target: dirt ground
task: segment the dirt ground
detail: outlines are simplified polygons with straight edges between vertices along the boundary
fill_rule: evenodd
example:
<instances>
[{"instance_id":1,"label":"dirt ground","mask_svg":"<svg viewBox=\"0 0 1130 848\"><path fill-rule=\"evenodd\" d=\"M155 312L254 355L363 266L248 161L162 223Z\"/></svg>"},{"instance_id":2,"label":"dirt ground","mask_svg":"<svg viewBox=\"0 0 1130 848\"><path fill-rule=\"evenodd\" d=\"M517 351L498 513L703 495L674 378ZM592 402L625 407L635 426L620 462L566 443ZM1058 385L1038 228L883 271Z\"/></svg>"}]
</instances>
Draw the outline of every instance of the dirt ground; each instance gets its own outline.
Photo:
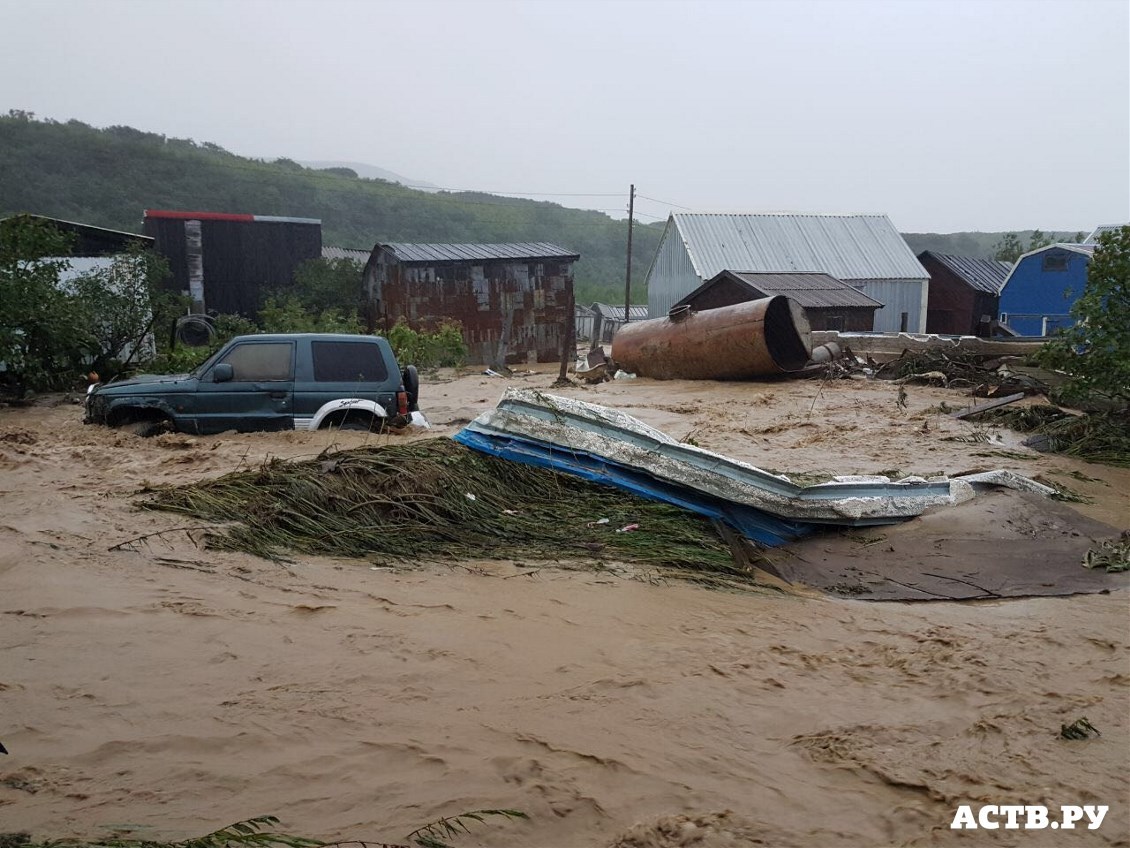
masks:
<instances>
[{"instance_id":1,"label":"dirt ground","mask_svg":"<svg viewBox=\"0 0 1130 848\"><path fill-rule=\"evenodd\" d=\"M301 433L142 438L81 424L81 406L66 404L0 410L0 742L0 832L26 830L39 837L130 835L183 839L256 814L275 813L288 831L327 838L399 840L423 822L477 808L522 809L530 819L476 828L459 846L633 846L1130 845L1130 652L1130 593L969 603L873 603L816 596L729 593L548 566L525 573L502 561L394 567L304 556L289 568L244 555L197 549L183 533L155 539L139 552L109 548L135 536L192 525L182 517L136 510L137 489L147 484L187 482L258 464L268 456L295 457L365 443L364 434ZM911 387L903 410L890 383L794 381L728 384L637 379L559 392L623 409L679 438L782 472L951 474L998 466L1060 482L1095 502L1071 507L1120 529L1130 526L1130 471L1033 453L1014 434L951 420L934 409L965 404L957 391ZM1094 831L950 831L957 804L1111 804L1102 828ZM424 381L420 403L442 437L494 404L507 384L548 389L554 368L510 380L445 372ZM1103 732L1099 739L1058 740L1060 726L1083 716ZM991 440L972 444L944 439L977 432Z\"/></svg>"}]
</instances>

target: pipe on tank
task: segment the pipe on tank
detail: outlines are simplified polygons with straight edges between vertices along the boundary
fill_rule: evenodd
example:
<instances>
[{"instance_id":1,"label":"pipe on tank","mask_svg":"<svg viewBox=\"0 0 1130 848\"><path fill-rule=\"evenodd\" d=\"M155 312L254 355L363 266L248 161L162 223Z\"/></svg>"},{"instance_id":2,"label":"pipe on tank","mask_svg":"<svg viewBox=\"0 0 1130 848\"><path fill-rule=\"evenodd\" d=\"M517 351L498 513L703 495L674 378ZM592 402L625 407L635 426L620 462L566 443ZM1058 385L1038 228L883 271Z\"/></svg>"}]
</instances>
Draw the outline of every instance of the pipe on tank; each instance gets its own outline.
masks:
<instances>
[{"instance_id":1,"label":"pipe on tank","mask_svg":"<svg viewBox=\"0 0 1130 848\"><path fill-rule=\"evenodd\" d=\"M808 362L812 346L810 326L802 306L784 296L775 296L729 306L624 324L613 338L611 356L619 368L641 376L659 379L743 379L799 371Z\"/></svg>"}]
</instances>

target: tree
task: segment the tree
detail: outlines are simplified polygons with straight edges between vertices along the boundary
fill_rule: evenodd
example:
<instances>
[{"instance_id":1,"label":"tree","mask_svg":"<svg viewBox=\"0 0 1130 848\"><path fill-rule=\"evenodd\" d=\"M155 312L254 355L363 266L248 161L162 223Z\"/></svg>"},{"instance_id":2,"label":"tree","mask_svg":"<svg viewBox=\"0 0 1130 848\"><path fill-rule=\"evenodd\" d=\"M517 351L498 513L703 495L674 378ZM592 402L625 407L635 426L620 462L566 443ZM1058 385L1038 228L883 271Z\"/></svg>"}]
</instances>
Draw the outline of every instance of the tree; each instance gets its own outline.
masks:
<instances>
[{"instance_id":1,"label":"tree","mask_svg":"<svg viewBox=\"0 0 1130 848\"><path fill-rule=\"evenodd\" d=\"M1123 407L1130 402L1130 225L1102 234L1088 268L1087 280L1083 293L1070 310L1077 323L1045 346L1040 357L1043 364L1069 372L1074 377L1069 394L1078 398L1097 393L1108 395Z\"/></svg>"},{"instance_id":2,"label":"tree","mask_svg":"<svg viewBox=\"0 0 1130 848\"><path fill-rule=\"evenodd\" d=\"M155 352L154 327L167 323L161 319L174 312L171 301L179 299L161 290L161 283L169 274L168 264L163 258L148 250L136 248L113 258L109 266L96 269L74 278L67 287L75 300L83 321L82 338L86 361L91 369L104 377L128 363L150 359Z\"/></svg>"},{"instance_id":3,"label":"tree","mask_svg":"<svg viewBox=\"0 0 1130 848\"><path fill-rule=\"evenodd\" d=\"M302 263L295 271L295 283L290 293L297 297L306 308L316 313L329 309L356 310L362 303L362 274L365 267L359 262L346 258L331 260L315 259Z\"/></svg>"},{"instance_id":4,"label":"tree","mask_svg":"<svg viewBox=\"0 0 1130 848\"><path fill-rule=\"evenodd\" d=\"M65 258L70 252L72 240L52 226L27 215L20 215L0 221L0 369L0 375L7 391L21 398L27 389L57 385L60 371L69 369L69 361L76 348L75 333L81 331L82 323L75 306L57 285L59 275L70 265Z\"/></svg>"},{"instance_id":5,"label":"tree","mask_svg":"<svg viewBox=\"0 0 1130 848\"><path fill-rule=\"evenodd\" d=\"M1031 232L1027 248L1023 247L1023 243L1016 233L1006 233L1003 237L994 247L994 258L999 261L1005 261L1013 263L1023 254L1055 243L1054 234L1047 234L1037 228Z\"/></svg>"}]
</instances>

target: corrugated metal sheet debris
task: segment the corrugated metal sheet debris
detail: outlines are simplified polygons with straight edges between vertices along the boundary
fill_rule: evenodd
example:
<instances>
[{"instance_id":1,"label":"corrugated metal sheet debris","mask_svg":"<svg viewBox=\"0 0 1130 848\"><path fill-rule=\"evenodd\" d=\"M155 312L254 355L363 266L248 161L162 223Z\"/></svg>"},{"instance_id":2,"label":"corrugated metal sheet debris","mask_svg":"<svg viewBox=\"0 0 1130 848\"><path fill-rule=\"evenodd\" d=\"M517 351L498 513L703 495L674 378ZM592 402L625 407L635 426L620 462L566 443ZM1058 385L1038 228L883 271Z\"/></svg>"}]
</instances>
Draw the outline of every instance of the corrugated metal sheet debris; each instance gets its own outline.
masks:
<instances>
[{"instance_id":1,"label":"corrugated metal sheet debris","mask_svg":"<svg viewBox=\"0 0 1130 848\"><path fill-rule=\"evenodd\" d=\"M929 276L886 215L780 214L730 214L674 213L671 220L678 229L700 278L706 280L727 269L741 269L748 272L796 272L825 273L841 280L872 279L925 280Z\"/></svg>"},{"instance_id":2,"label":"corrugated metal sheet debris","mask_svg":"<svg viewBox=\"0 0 1130 848\"><path fill-rule=\"evenodd\" d=\"M580 255L553 243L533 243L469 244L424 244L388 243L377 245L391 251L402 263L469 262L496 260L533 259L577 260Z\"/></svg>"},{"instance_id":3,"label":"corrugated metal sheet debris","mask_svg":"<svg viewBox=\"0 0 1130 848\"><path fill-rule=\"evenodd\" d=\"M923 255L929 255L948 268L972 288L992 294L998 294L1013 265L1009 262L937 253L933 251L925 251Z\"/></svg>"}]
</instances>

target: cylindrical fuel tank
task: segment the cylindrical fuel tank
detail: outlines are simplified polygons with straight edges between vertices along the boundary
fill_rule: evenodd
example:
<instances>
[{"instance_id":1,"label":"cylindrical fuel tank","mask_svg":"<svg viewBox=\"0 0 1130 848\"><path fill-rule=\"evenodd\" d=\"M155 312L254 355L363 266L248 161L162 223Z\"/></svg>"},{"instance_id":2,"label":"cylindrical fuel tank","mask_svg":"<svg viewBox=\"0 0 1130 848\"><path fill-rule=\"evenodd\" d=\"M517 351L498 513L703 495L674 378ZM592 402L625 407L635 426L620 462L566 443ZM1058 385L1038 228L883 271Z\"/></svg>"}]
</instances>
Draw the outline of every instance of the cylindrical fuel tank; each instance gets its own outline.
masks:
<instances>
[{"instance_id":1,"label":"cylindrical fuel tank","mask_svg":"<svg viewBox=\"0 0 1130 848\"><path fill-rule=\"evenodd\" d=\"M613 338L611 356L619 368L640 376L658 379L742 379L800 370L808 361L811 349L810 325L802 307L786 296L776 296L723 307L624 324Z\"/></svg>"}]
</instances>

